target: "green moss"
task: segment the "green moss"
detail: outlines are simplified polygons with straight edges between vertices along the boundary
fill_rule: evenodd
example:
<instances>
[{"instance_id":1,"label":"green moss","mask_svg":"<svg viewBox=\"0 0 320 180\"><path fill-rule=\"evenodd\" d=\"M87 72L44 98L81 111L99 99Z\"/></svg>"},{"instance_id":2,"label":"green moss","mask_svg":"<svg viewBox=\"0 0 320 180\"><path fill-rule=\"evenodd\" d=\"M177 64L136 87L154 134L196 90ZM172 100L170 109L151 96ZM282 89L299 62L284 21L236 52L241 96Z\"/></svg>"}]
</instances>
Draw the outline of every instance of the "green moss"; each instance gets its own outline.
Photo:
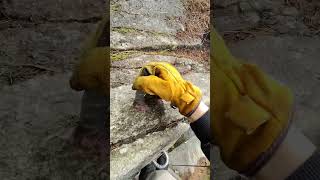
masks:
<instances>
[{"instance_id":1,"label":"green moss","mask_svg":"<svg viewBox=\"0 0 320 180\"><path fill-rule=\"evenodd\" d=\"M120 11L121 7L121 5L119 4L112 4L110 8L112 12L116 12Z\"/></svg>"},{"instance_id":2,"label":"green moss","mask_svg":"<svg viewBox=\"0 0 320 180\"><path fill-rule=\"evenodd\" d=\"M115 27L117 28L112 28L112 31L114 31L118 32L122 34L125 34L140 31L138 30L133 28L123 27Z\"/></svg>"},{"instance_id":3,"label":"green moss","mask_svg":"<svg viewBox=\"0 0 320 180\"><path fill-rule=\"evenodd\" d=\"M111 61L118 61L126 59L134 54L138 54L140 52L136 51L123 51L119 52L112 52L111 55Z\"/></svg>"},{"instance_id":4,"label":"green moss","mask_svg":"<svg viewBox=\"0 0 320 180\"><path fill-rule=\"evenodd\" d=\"M163 49L165 50L157 51L148 52L145 54L154 55L165 55L163 56L168 55L173 54L169 52L172 50L168 49Z\"/></svg>"}]
</instances>

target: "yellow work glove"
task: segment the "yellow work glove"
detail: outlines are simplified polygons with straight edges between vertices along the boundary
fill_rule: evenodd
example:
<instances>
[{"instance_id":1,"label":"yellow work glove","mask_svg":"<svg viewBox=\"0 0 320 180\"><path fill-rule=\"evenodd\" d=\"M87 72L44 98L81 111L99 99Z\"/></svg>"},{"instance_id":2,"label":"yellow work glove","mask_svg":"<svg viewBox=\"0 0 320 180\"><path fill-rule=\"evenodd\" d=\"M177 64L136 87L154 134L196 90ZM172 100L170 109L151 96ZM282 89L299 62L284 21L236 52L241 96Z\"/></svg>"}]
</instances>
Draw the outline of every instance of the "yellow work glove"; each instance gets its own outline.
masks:
<instances>
[{"instance_id":1,"label":"yellow work glove","mask_svg":"<svg viewBox=\"0 0 320 180\"><path fill-rule=\"evenodd\" d=\"M141 70L140 74L135 80L132 88L135 90L141 90L148 94L152 95L156 95L165 100L171 102L172 105L178 108L181 114L188 117L191 115L198 106L201 100L202 95L200 89L188 81L184 80L180 74L175 67L168 63L164 62L151 62L144 66Z\"/></svg>"},{"instance_id":2,"label":"yellow work glove","mask_svg":"<svg viewBox=\"0 0 320 180\"><path fill-rule=\"evenodd\" d=\"M211 93L213 112L213 118L211 121L211 128L214 142L219 146L222 158L226 165L233 169L241 172L250 174L257 170L257 166L261 167L266 156L275 145L287 129L292 108L293 100L293 95L289 89L272 79L259 69L256 65L243 63L239 62L236 58L231 55L222 39L212 27L210 39L211 41L211 89Z\"/></svg>"},{"instance_id":3,"label":"yellow work glove","mask_svg":"<svg viewBox=\"0 0 320 180\"><path fill-rule=\"evenodd\" d=\"M108 73L110 58L109 53L110 55L110 47L106 44L108 44L107 39L109 37L109 33L107 31L107 25L108 21L106 16L101 22L98 27L96 31L89 40L86 45L80 58L80 63L76 65L70 80L70 84L71 88L78 91L83 90L94 90L101 93L105 95L109 94L109 80Z\"/></svg>"}]
</instances>

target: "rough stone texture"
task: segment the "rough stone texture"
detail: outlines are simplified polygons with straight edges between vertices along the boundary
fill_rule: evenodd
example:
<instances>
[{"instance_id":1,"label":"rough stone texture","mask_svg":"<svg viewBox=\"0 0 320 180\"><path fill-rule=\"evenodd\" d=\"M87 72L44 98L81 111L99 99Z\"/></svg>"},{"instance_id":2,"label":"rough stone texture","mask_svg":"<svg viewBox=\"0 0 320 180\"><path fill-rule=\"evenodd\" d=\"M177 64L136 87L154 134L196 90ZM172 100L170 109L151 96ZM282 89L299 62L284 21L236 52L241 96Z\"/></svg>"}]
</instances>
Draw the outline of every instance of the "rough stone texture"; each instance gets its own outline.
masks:
<instances>
[{"instance_id":1,"label":"rough stone texture","mask_svg":"<svg viewBox=\"0 0 320 180\"><path fill-rule=\"evenodd\" d=\"M110 101L112 102L110 110L111 123L110 128L110 138L112 144L119 142L118 141L138 136L139 135L145 135L149 129L155 128L159 123L163 123L168 124L172 121L184 118L179 113L179 112L171 108L169 104L165 104L166 108L162 108L161 104L156 105L149 108L146 107L146 110L141 110L133 105L135 97L136 92L131 89L131 84L126 86L122 86L112 89L111 92Z\"/></svg>"},{"instance_id":2,"label":"rough stone texture","mask_svg":"<svg viewBox=\"0 0 320 180\"><path fill-rule=\"evenodd\" d=\"M224 10L219 9L215 11L215 16L217 17L213 20L216 26L221 31L232 31L236 30L252 28L257 26L260 20L260 17L257 12L253 11L247 11L240 13L238 5L229 6L227 10L223 9Z\"/></svg>"},{"instance_id":3,"label":"rough stone texture","mask_svg":"<svg viewBox=\"0 0 320 180\"><path fill-rule=\"evenodd\" d=\"M0 2L0 25L0 58L2 61L0 65L0 86L18 83L34 77L41 74L50 73L65 72L71 69L78 57L80 52L80 47L82 47L85 39L96 27L96 25L106 11L106 0L92 0L59 1L49 0L40 1L32 0L6 0Z\"/></svg>"},{"instance_id":4,"label":"rough stone texture","mask_svg":"<svg viewBox=\"0 0 320 180\"><path fill-rule=\"evenodd\" d=\"M162 33L174 34L183 29L184 25L177 19L185 16L185 9L182 1L178 0L165 0L161 1L153 0L146 1L138 0L124 1L126 0L119 0L117 1L111 1L111 18L110 16L111 23L111 27L124 27L131 28L139 30L147 31L151 31L155 32Z\"/></svg>"},{"instance_id":5,"label":"rough stone texture","mask_svg":"<svg viewBox=\"0 0 320 180\"><path fill-rule=\"evenodd\" d=\"M139 71L140 67L148 62L155 61L165 61L176 65L180 72L184 71L184 78L190 81L199 87L203 93L203 98L206 103L209 104L209 73L204 69L203 65L188 59L169 56L151 55L144 55L134 58L121 61L112 62L112 67L118 67L111 72L111 82L115 82L119 76L121 77L120 81L124 84L128 84L129 85L124 85L111 89L111 102L115 102L111 104L111 142L116 143L117 141L141 134L145 134L149 130L155 127L159 122L168 123L173 120L181 119L182 117L177 110L173 110L168 103L165 103L163 114L159 114L159 109L149 108L144 111L139 111L133 104L136 92L131 89L132 83ZM145 116L146 111L151 115ZM188 64L190 69L181 69L188 67Z\"/></svg>"},{"instance_id":6,"label":"rough stone texture","mask_svg":"<svg viewBox=\"0 0 320 180\"><path fill-rule=\"evenodd\" d=\"M173 165L193 165L206 166L210 166L210 163L203 153L200 147L200 142L199 140L195 135L188 140L179 146L169 153L169 158L170 164L175 172L181 177L193 176L194 173L197 173L198 180L199 179L210 179L210 168L208 167L203 167L181 166L172 166ZM199 173L200 171L203 173Z\"/></svg>"},{"instance_id":7,"label":"rough stone texture","mask_svg":"<svg viewBox=\"0 0 320 180\"><path fill-rule=\"evenodd\" d=\"M183 38L183 34L186 29L185 21L188 17L185 1L176 0L172 1L167 0L163 1L153 0L148 1L134 0L130 1L120 0L111 1L111 49L119 51L133 49L139 52L122 61L113 61L111 64L111 103L111 144L113 149L111 153L111 179L130 179L142 168L152 160L158 156L161 150L166 150L172 147L181 135L185 134L190 131L190 126L180 122L175 122L184 118L179 113L177 109L172 109L169 103L161 100L154 100L144 101L143 95L139 94L141 97L140 101L136 99L136 91L131 90L132 84L141 67L147 63L153 61L164 61L173 64L183 75L185 79L189 80L199 87L203 91L205 103L209 104L209 70L205 65L191 59L181 58L161 55L161 50L167 49L200 47L202 42L200 37L188 38ZM159 55L151 55L146 51L151 50L159 50Z\"/></svg>"},{"instance_id":8,"label":"rough stone texture","mask_svg":"<svg viewBox=\"0 0 320 180\"><path fill-rule=\"evenodd\" d=\"M207 68L202 64L192 60L184 58L179 58L171 56L153 55L146 55L146 54L120 61L116 61L112 62L111 71L111 100L110 114L111 120L111 143L116 146L111 153L111 177L118 179L123 179L130 177L136 173L145 165L153 160L160 151L170 148L182 135L190 129L180 122L177 127L169 125L172 122L183 118L176 109L172 109L169 103L161 100L151 107L147 106L145 102L141 104L135 104L136 91L131 90L133 79L138 75L140 68L148 62L157 61L164 61L174 64L183 75L185 79L189 80L196 85L202 90L204 102L209 105L210 101L209 80L209 73ZM165 142L159 147L159 137L157 134L161 135ZM163 126L159 127L159 122ZM167 126L170 128L163 130ZM177 135L172 136L174 133ZM138 142L139 146L136 145ZM150 144L145 142L150 142Z\"/></svg>"},{"instance_id":9,"label":"rough stone texture","mask_svg":"<svg viewBox=\"0 0 320 180\"><path fill-rule=\"evenodd\" d=\"M237 3L241 1L239 0L216 0L215 2L214 0L214 5L217 7L226 7Z\"/></svg>"},{"instance_id":10,"label":"rough stone texture","mask_svg":"<svg viewBox=\"0 0 320 180\"><path fill-rule=\"evenodd\" d=\"M168 128L163 131L151 133L147 135L143 138L137 140L132 143L123 145L111 151L110 170L110 179L118 180L131 179L146 165L156 158L160 155L160 150L168 150L174 143L184 132L188 130L189 125L184 123L180 123L177 127L172 128Z\"/></svg>"},{"instance_id":11,"label":"rough stone texture","mask_svg":"<svg viewBox=\"0 0 320 180\"><path fill-rule=\"evenodd\" d=\"M274 26L275 29L281 34L293 34L291 35L298 34L302 34L300 35L306 34L309 32L307 27L300 21L294 17L290 16L282 16L280 15L275 18L275 19L277 23Z\"/></svg>"},{"instance_id":12,"label":"rough stone texture","mask_svg":"<svg viewBox=\"0 0 320 180\"><path fill-rule=\"evenodd\" d=\"M112 64L111 68L135 69L140 69L144 64L155 61L167 62L172 64L178 69L180 73L184 74L187 73L192 70L193 72L204 73L209 72L209 71L208 67L206 67L200 62L195 61L191 59L185 58L181 58L173 56L157 55L151 55L146 54L139 56L120 61L116 61L112 62Z\"/></svg>"},{"instance_id":13,"label":"rough stone texture","mask_svg":"<svg viewBox=\"0 0 320 180\"><path fill-rule=\"evenodd\" d=\"M110 36L111 42L111 47L112 49L121 50L140 49L153 47L151 48L156 49L161 49L168 48L176 46L195 46L201 44L201 39L191 40L182 40L178 39L174 36L165 34L154 33L150 32L137 31L121 33L121 32L112 31Z\"/></svg>"},{"instance_id":14,"label":"rough stone texture","mask_svg":"<svg viewBox=\"0 0 320 180\"><path fill-rule=\"evenodd\" d=\"M0 103L0 125L1 129L0 148L0 175L1 179L80 179L78 178L90 179L97 176L96 162L92 159L82 161L81 158L75 156L75 150L68 142L72 131L79 119L79 113L81 101L81 93L77 93L71 90L68 85L68 81L70 74L61 74L53 76L41 76L13 86L5 86L0 90L2 97Z\"/></svg>"},{"instance_id":15,"label":"rough stone texture","mask_svg":"<svg viewBox=\"0 0 320 180\"><path fill-rule=\"evenodd\" d=\"M320 99L319 92L320 88L319 73L320 62L318 60L320 56L320 38L294 37L286 36L276 37L266 36L264 37L258 37L252 40L245 40L230 45L231 50L236 56L257 64L270 75L289 86L294 91L296 98L296 109L294 119L296 126L318 146L320 145L320 133L319 129L320 125L318 118L320 115L318 111L320 107Z\"/></svg>"},{"instance_id":16,"label":"rough stone texture","mask_svg":"<svg viewBox=\"0 0 320 180\"><path fill-rule=\"evenodd\" d=\"M43 1L31 0L14 0L10 1L3 1L2 6L6 15L15 18L34 20L40 19L51 20L59 20L57 21L66 20L84 20L92 18L101 18L101 14L105 13L106 7L106 0L94 0L96 1L88 0L81 0L65 1L47 0Z\"/></svg>"},{"instance_id":17,"label":"rough stone texture","mask_svg":"<svg viewBox=\"0 0 320 180\"><path fill-rule=\"evenodd\" d=\"M35 27L33 26L26 27L21 30L21 27L16 27L0 31L0 47L1 51L0 56L3 64L5 62L12 64L32 64L43 65L49 68L51 68L57 71L61 71L70 70L75 61L75 57L77 57L79 53L80 47L86 37L97 25L91 23L87 24L79 23L49 23L45 24L41 24Z\"/></svg>"},{"instance_id":18,"label":"rough stone texture","mask_svg":"<svg viewBox=\"0 0 320 180\"><path fill-rule=\"evenodd\" d=\"M13 84L30 79L40 74L49 73L57 73L70 71L73 67L88 36L94 29L95 31L97 21L89 22L48 22L50 21L36 23L32 21L10 19L1 21L2 22L6 22L0 29L0 59L2 60L0 63L0 88L4 85Z\"/></svg>"},{"instance_id":19,"label":"rough stone texture","mask_svg":"<svg viewBox=\"0 0 320 180\"><path fill-rule=\"evenodd\" d=\"M131 89L132 85L126 85L111 89L111 93L110 100L112 102L110 111L111 121L110 132L111 143L116 143L121 140L128 139L128 138L146 134L150 130L157 127L158 123L170 124L171 121L175 121L184 117L176 110L171 108L169 103L164 103L164 108L161 107L161 105L154 106L141 110L133 105L134 100L136 92ZM209 103L209 74L197 73L189 73L185 78L191 81L201 89L203 93L203 98L204 102Z\"/></svg>"},{"instance_id":20,"label":"rough stone texture","mask_svg":"<svg viewBox=\"0 0 320 180\"><path fill-rule=\"evenodd\" d=\"M288 6L282 1L270 0L245 0L241 1L219 1L214 4L214 17L215 17L213 21L217 28L222 32L240 32L242 31L247 32L253 29L259 29L261 31L266 31L270 32L271 29L274 33L287 34L292 34L297 35L303 34L307 35L310 34L308 27L305 24L304 18L301 12L294 7Z\"/></svg>"},{"instance_id":21,"label":"rough stone texture","mask_svg":"<svg viewBox=\"0 0 320 180\"><path fill-rule=\"evenodd\" d=\"M170 1L170 0L159 1L155 0L146 1L136 0L129 1L121 0L116 1L111 1L111 26L112 30L111 35L111 48L121 50L130 49L153 48L158 48L172 46L192 46L201 44L201 39L197 38L191 39L185 39L177 38L177 33L180 32L185 31L185 26L182 20L186 18L186 10L184 6L183 1L179 0Z\"/></svg>"},{"instance_id":22,"label":"rough stone texture","mask_svg":"<svg viewBox=\"0 0 320 180\"><path fill-rule=\"evenodd\" d=\"M132 84L134 79L138 73L140 68L148 62L157 61L167 62L175 65L175 66L179 71L179 72L183 74L187 74L191 71L195 73L209 73L209 69L204 64L185 58L180 58L172 56L152 55L148 55L146 54L120 61L115 61L111 63L111 74L110 72L111 87L117 87L121 85L130 84Z\"/></svg>"},{"instance_id":23,"label":"rough stone texture","mask_svg":"<svg viewBox=\"0 0 320 180\"><path fill-rule=\"evenodd\" d=\"M299 11L294 7L286 7L284 8L283 8L281 13L284 15L289 16L295 16L299 15Z\"/></svg>"}]
</instances>

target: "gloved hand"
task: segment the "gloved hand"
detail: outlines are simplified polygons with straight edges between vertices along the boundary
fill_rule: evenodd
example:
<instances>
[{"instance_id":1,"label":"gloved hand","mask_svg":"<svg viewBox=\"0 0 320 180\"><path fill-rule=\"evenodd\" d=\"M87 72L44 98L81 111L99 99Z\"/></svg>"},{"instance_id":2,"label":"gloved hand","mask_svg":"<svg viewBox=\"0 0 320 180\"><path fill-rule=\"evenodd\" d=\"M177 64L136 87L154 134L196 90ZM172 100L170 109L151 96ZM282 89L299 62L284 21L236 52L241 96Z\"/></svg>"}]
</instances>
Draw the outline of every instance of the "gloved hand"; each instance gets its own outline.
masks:
<instances>
[{"instance_id":1,"label":"gloved hand","mask_svg":"<svg viewBox=\"0 0 320 180\"><path fill-rule=\"evenodd\" d=\"M71 88L78 91L83 90L93 90L104 94L105 95L109 94L109 80L108 73L110 58L109 54L110 48L106 39L109 35L107 31L107 17L105 17L99 25L96 31L89 40L86 44L86 47L84 48L82 56L80 58L80 63L76 65L70 80L70 84Z\"/></svg>"},{"instance_id":2,"label":"gloved hand","mask_svg":"<svg viewBox=\"0 0 320 180\"><path fill-rule=\"evenodd\" d=\"M192 114L199 104L201 100L202 94L199 88L194 85L188 81L184 80L180 74L175 67L168 63L164 62L151 62L144 66L141 70L140 74L135 80L132 88L135 90L141 90L148 94L152 95L156 95L165 100L171 102L174 106L178 107L181 114L188 117ZM150 74L146 77L145 74Z\"/></svg>"},{"instance_id":3,"label":"gloved hand","mask_svg":"<svg viewBox=\"0 0 320 180\"><path fill-rule=\"evenodd\" d=\"M108 65L107 65L109 58L109 48L99 47L91 49L76 67L74 71L70 80L70 85L72 89L80 91L81 90L94 90L100 92L107 95L109 82L107 75Z\"/></svg>"},{"instance_id":4,"label":"gloved hand","mask_svg":"<svg viewBox=\"0 0 320 180\"><path fill-rule=\"evenodd\" d=\"M211 79L211 94L213 110L213 118L211 121L211 128L214 142L219 146L222 158L226 165L233 169L243 172L254 171L257 164L257 158L261 162L262 153L267 152L277 139L279 138L280 134L286 130L288 125L293 103L293 96L290 90L269 77L255 65L251 64L242 63L232 56L222 39L212 27L210 41L211 39L211 70L212 74Z\"/></svg>"}]
</instances>

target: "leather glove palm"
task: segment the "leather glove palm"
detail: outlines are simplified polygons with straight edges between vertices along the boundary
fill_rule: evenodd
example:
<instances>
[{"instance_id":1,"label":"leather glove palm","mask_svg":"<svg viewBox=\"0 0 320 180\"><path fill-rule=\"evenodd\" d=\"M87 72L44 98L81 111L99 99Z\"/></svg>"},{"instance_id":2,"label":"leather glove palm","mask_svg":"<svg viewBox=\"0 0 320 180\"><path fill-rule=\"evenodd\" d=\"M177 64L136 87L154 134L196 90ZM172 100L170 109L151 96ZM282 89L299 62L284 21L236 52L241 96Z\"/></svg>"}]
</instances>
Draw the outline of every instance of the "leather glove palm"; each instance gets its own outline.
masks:
<instances>
[{"instance_id":1,"label":"leather glove palm","mask_svg":"<svg viewBox=\"0 0 320 180\"><path fill-rule=\"evenodd\" d=\"M179 72L171 64L163 62L151 62L144 66L141 70L139 76L135 80L133 84L133 90L141 90L148 94L152 95L156 95L165 100L170 102L179 109L180 113L185 116L190 116L200 103L202 95L200 89L189 82L183 79ZM145 72L147 72L148 76L144 76Z\"/></svg>"},{"instance_id":2,"label":"leather glove palm","mask_svg":"<svg viewBox=\"0 0 320 180\"><path fill-rule=\"evenodd\" d=\"M220 148L223 161L231 168L240 171L250 171L249 169L263 153L267 151L284 130L287 128L292 107L293 97L289 89L275 81L262 72L256 65L241 63L231 55L222 39L212 27L211 36L211 70L212 74L211 79L211 97L213 100L213 118L211 121L211 128L214 141Z\"/></svg>"}]
</instances>

